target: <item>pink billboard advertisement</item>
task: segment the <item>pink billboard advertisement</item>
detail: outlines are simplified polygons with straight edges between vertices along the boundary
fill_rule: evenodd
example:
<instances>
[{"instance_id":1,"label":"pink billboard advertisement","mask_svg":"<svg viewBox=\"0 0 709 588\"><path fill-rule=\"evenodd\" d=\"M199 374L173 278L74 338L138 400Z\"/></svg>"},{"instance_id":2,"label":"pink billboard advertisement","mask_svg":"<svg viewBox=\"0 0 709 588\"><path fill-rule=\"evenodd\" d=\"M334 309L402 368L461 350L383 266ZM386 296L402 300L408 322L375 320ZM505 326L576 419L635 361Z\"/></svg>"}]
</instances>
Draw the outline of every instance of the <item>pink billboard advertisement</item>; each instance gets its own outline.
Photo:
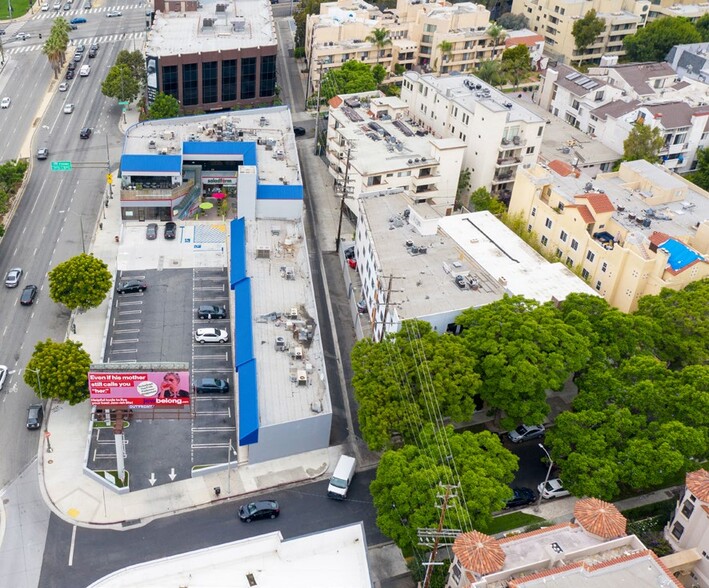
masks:
<instances>
[{"instance_id":1,"label":"pink billboard advertisement","mask_svg":"<svg viewBox=\"0 0 709 588\"><path fill-rule=\"evenodd\" d=\"M180 371L178 372L89 372L88 381L90 396L92 405L109 406L181 406L190 404L189 371Z\"/></svg>"}]
</instances>

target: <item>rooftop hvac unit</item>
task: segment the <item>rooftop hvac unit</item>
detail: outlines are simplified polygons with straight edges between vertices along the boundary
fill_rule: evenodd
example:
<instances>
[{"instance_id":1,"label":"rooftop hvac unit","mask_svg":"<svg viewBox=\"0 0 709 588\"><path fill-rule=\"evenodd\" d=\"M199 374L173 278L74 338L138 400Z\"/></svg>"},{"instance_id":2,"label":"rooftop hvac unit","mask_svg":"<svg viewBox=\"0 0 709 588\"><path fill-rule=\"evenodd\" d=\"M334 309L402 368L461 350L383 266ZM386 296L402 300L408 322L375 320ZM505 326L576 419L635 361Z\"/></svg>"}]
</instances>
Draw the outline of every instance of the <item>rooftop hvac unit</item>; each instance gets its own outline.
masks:
<instances>
[{"instance_id":1,"label":"rooftop hvac unit","mask_svg":"<svg viewBox=\"0 0 709 588\"><path fill-rule=\"evenodd\" d=\"M277 336L275 340L275 350L278 351L285 351L287 347L286 345L285 338L281 336Z\"/></svg>"},{"instance_id":2,"label":"rooftop hvac unit","mask_svg":"<svg viewBox=\"0 0 709 588\"><path fill-rule=\"evenodd\" d=\"M303 386L307 385L307 372L304 370L298 370L297 373L297 383L299 386Z\"/></svg>"},{"instance_id":3,"label":"rooftop hvac unit","mask_svg":"<svg viewBox=\"0 0 709 588\"><path fill-rule=\"evenodd\" d=\"M242 17L238 17L233 20L232 21L232 27L235 33L236 32L244 32L246 27L245 26L245 19Z\"/></svg>"},{"instance_id":4,"label":"rooftop hvac unit","mask_svg":"<svg viewBox=\"0 0 709 588\"><path fill-rule=\"evenodd\" d=\"M229 4L221 3L217 3L215 7L215 12L217 13L221 13L226 12L228 5Z\"/></svg>"},{"instance_id":5,"label":"rooftop hvac unit","mask_svg":"<svg viewBox=\"0 0 709 588\"><path fill-rule=\"evenodd\" d=\"M203 28L208 28L212 27L215 21L215 19L209 18L203 18L202 22Z\"/></svg>"}]
</instances>

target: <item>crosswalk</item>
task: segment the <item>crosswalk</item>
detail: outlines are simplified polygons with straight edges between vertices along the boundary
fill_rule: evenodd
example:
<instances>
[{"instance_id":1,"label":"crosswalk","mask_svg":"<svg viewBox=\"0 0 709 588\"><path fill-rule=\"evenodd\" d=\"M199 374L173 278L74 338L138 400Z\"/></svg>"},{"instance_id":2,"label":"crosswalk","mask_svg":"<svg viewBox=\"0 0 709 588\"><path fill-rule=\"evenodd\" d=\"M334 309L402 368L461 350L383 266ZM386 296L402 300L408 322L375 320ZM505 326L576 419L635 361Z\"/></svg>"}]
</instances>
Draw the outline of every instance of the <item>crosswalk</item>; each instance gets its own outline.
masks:
<instances>
[{"instance_id":1,"label":"crosswalk","mask_svg":"<svg viewBox=\"0 0 709 588\"><path fill-rule=\"evenodd\" d=\"M81 3L84 0L76 0L78 8L66 11L64 10L52 10L53 1L50 1L50 10L44 12L40 11L30 19L34 21L45 20L51 20L59 17L63 17L68 20L78 16L89 17L93 15L105 13L109 11L118 11L122 12L136 9L146 6L142 3L137 3L124 5L96 7L91 9L83 9Z\"/></svg>"},{"instance_id":2,"label":"crosswalk","mask_svg":"<svg viewBox=\"0 0 709 588\"><path fill-rule=\"evenodd\" d=\"M105 44L113 43L128 40L144 40L146 35L144 31L139 32L127 33L120 33L75 39L70 40L70 46L79 44L90 45L94 43ZM15 46L10 48L5 45L4 52L7 55L15 55L32 52L41 51L43 44L39 44Z\"/></svg>"}]
</instances>

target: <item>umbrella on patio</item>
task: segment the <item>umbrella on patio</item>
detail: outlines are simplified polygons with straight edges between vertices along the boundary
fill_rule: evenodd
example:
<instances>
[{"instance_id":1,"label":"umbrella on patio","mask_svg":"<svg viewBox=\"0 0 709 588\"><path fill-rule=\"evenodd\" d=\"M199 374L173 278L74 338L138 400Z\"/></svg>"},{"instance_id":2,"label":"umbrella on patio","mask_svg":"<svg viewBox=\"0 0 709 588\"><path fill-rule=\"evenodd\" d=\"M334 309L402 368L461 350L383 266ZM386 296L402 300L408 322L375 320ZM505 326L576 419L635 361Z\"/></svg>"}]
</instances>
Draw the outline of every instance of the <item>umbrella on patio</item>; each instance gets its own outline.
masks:
<instances>
[{"instance_id":1,"label":"umbrella on patio","mask_svg":"<svg viewBox=\"0 0 709 588\"><path fill-rule=\"evenodd\" d=\"M212 198L219 199L223 199L227 197L227 196L225 193L221 192L214 192L216 193L212 193L210 197Z\"/></svg>"},{"instance_id":2,"label":"umbrella on patio","mask_svg":"<svg viewBox=\"0 0 709 588\"><path fill-rule=\"evenodd\" d=\"M213 208L214 204L208 202L204 202L199 205L200 209L204 210L208 210L212 208Z\"/></svg>"}]
</instances>

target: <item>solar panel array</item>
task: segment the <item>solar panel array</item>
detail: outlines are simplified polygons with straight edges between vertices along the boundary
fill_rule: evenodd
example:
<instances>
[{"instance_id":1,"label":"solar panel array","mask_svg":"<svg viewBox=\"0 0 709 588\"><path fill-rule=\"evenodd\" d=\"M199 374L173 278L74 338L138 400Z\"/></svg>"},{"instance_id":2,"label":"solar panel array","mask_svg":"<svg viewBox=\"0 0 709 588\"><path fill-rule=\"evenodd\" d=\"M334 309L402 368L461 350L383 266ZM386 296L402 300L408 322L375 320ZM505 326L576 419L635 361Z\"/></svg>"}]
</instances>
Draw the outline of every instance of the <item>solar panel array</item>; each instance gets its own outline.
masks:
<instances>
[{"instance_id":1,"label":"solar panel array","mask_svg":"<svg viewBox=\"0 0 709 588\"><path fill-rule=\"evenodd\" d=\"M414 134L405 123L399 120L395 120L393 123L395 127L401 131L406 137L410 137Z\"/></svg>"},{"instance_id":2,"label":"solar panel array","mask_svg":"<svg viewBox=\"0 0 709 588\"><path fill-rule=\"evenodd\" d=\"M566 79L573 82L586 90L590 90L600 85L599 83L587 77L583 76L577 72L573 72L566 75L565 78Z\"/></svg>"},{"instance_id":3,"label":"solar panel array","mask_svg":"<svg viewBox=\"0 0 709 588\"><path fill-rule=\"evenodd\" d=\"M358 112L352 108L348 106L342 106L341 109L351 122L361 122L364 120Z\"/></svg>"}]
</instances>

